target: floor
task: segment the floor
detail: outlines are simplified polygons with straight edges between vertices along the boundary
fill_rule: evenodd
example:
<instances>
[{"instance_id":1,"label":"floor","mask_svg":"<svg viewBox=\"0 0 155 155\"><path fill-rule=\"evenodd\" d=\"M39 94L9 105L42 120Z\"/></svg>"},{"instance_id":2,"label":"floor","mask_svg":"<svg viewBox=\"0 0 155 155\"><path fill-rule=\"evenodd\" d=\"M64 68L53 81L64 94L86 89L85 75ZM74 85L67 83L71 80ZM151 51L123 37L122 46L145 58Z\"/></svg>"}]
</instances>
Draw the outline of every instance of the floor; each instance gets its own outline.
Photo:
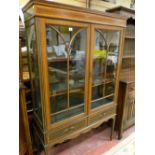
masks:
<instances>
[{"instance_id":1,"label":"floor","mask_svg":"<svg viewBox=\"0 0 155 155\"><path fill-rule=\"evenodd\" d=\"M110 149L110 150L105 153L101 154L104 155L135 155L135 134L133 133L130 135L122 141L115 146Z\"/></svg>"},{"instance_id":2,"label":"floor","mask_svg":"<svg viewBox=\"0 0 155 155\"><path fill-rule=\"evenodd\" d=\"M120 140L117 139L117 135L115 131L114 137L112 141L110 141L110 128L109 126L108 128L106 124L103 124L103 125L95 129L94 129L87 133L83 134L76 138L68 141L64 143L57 145L53 147L49 150L49 155L99 155L103 154L102 155L113 147L117 144L124 140L126 138L131 134L134 132L135 128L134 126L125 131L123 135L123 138ZM44 152L42 152L41 155L44 155Z\"/></svg>"}]
</instances>

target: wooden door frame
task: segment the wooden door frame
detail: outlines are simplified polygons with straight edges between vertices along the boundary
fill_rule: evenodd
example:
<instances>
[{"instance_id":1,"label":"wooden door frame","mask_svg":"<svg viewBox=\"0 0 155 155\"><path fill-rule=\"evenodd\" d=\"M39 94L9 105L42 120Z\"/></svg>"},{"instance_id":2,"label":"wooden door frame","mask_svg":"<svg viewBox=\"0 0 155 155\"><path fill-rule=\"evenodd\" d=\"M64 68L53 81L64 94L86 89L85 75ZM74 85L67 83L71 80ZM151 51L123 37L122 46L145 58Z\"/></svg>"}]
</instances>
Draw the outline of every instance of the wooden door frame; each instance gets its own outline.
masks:
<instances>
[{"instance_id":1,"label":"wooden door frame","mask_svg":"<svg viewBox=\"0 0 155 155\"><path fill-rule=\"evenodd\" d=\"M66 20L62 20L52 19L42 18L36 17L36 29L37 33L36 33L38 49L38 60L40 79L40 84L42 89L41 91L42 107L43 112L44 116L43 117L44 127L48 129L49 130L52 128L56 127L76 119L81 118L87 115L88 113L88 106L87 108L88 102L88 80L89 56L89 48L90 28L90 24L80 22L80 23L75 22ZM86 33L86 53L85 72L85 85L84 87L85 91L84 95L85 107L84 113L74 116L65 120L65 119L59 122L52 124L51 125L50 116L50 99L49 95L48 68L47 58L46 47L46 32L45 25L48 24L64 26L69 26L82 27L87 28Z\"/></svg>"},{"instance_id":2,"label":"wooden door frame","mask_svg":"<svg viewBox=\"0 0 155 155\"><path fill-rule=\"evenodd\" d=\"M90 60L89 69L90 67L89 74L89 91L88 108L88 114L95 112L96 112L102 108L107 107L108 107L108 105L104 105L97 107L93 109L91 109L91 105L92 91L92 77L93 59L92 59L94 48L94 34L95 34L94 32L95 28L109 30L118 31L120 32L119 43L119 49L117 65L116 78L114 86L115 85L114 101L110 102L110 106L112 103L113 105L117 104L117 100L119 84L119 78L121 65L122 61L122 57L124 45L124 41L125 29L121 27L115 26L104 25L98 24L91 24L91 36L90 47L91 45L90 49L89 62Z\"/></svg>"}]
</instances>

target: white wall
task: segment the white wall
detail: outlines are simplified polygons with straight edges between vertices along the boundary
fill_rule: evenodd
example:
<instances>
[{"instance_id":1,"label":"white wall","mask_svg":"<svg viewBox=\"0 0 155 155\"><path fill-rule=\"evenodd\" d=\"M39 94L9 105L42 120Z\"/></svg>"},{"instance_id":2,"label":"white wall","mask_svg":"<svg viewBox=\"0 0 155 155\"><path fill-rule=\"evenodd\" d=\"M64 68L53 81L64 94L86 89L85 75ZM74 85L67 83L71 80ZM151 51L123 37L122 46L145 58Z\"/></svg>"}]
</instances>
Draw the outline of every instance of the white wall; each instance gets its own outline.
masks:
<instances>
[{"instance_id":1,"label":"white wall","mask_svg":"<svg viewBox=\"0 0 155 155\"><path fill-rule=\"evenodd\" d=\"M106 2L98 0L91 0L91 9L97 10L104 11L109 8L120 5L128 7L130 7L131 0L116 0L116 4ZM75 6L86 7L86 0L50 0L53 1L60 3L73 5ZM19 3L21 7L25 5L29 0L19 0Z\"/></svg>"},{"instance_id":2,"label":"white wall","mask_svg":"<svg viewBox=\"0 0 155 155\"><path fill-rule=\"evenodd\" d=\"M130 7L131 0L117 0L117 5L121 5L127 7L131 8Z\"/></svg>"}]
</instances>

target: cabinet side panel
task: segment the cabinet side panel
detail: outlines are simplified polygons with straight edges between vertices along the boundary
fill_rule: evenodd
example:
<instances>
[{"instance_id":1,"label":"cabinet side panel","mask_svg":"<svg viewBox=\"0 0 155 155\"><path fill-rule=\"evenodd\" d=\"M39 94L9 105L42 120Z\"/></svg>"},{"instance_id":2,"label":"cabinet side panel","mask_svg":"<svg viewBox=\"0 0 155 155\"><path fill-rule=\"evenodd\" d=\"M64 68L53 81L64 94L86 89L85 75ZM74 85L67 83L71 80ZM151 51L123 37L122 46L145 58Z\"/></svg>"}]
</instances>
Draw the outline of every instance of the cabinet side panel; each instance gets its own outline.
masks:
<instances>
[{"instance_id":1,"label":"cabinet side panel","mask_svg":"<svg viewBox=\"0 0 155 155\"><path fill-rule=\"evenodd\" d=\"M42 106L43 108L42 107L43 116L42 114L43 120L43 124L45 129L50 128L50 115L49 100L48 83L48 73L47 69L46 52L46 47L45 26L45 20L42 18L36 17L35 20L36 32L37 44L38 58L39 74L40 80L41 92L40 96L41 95Z\"/></svg>"},{"instance_id":2,"label":"cabinet side panel","mask_svg":"<svg viewBox=\"0 0 155 155\"><path fill-rule=\"evenodd\" d=\"M42 107L40 91L40 81L38 61L38 55L37 46L36 35L34 19L33 19L26 22L26 27L27 43L27 47L30 63L30 74L32 90L32 97L33 107L34 115L39 122L40 126L43 127L42 118Z\"/></svg>"}]
</instances>

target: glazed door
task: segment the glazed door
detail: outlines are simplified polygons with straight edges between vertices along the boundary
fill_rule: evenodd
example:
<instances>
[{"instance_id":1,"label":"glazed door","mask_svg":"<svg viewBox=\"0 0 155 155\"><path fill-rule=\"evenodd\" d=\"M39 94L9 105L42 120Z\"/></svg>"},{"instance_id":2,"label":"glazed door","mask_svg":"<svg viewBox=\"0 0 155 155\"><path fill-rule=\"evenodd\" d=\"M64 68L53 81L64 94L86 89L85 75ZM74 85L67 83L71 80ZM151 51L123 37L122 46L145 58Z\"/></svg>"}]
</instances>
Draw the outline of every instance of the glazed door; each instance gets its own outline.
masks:
<instances>
[{"instance_id":1,"label":"glazed door","mask_svg":"<svg viewBox=\"0 0 155 155\"><path fill-rule=\"evenodd\" d=\"M120 45L120 31L116 29L109 29L109 27L105 27L99 26L93 27L93 25L91 30L92 34L92 41L91 54L90 61L91 59L90 68L92 69L90 79L91 77L90 84L91 84L90 89L91 98L90 101L90 109L100 108L102 106L106 104L112 103L115 99L116 81L117 75L118 61Z\"/></svg>"},{"instance_id":2,"label":"glazed door","mask_svg":"<svg viewBox=\"0 0 155 155\"><path fill-rule=\"evenodd\" d=\"M86 116L86 105L87 97L86 93L87 89L87 61L86 61L88 53L88 25L70 22L62 22L49 20L45 25L46 37L46 53L48 69L48 87L49 95L50 117L50 123L52 124L60 122L66 119L72 119L72 117L77 116L82 114Z\"/></svg>"}]
</instances>

